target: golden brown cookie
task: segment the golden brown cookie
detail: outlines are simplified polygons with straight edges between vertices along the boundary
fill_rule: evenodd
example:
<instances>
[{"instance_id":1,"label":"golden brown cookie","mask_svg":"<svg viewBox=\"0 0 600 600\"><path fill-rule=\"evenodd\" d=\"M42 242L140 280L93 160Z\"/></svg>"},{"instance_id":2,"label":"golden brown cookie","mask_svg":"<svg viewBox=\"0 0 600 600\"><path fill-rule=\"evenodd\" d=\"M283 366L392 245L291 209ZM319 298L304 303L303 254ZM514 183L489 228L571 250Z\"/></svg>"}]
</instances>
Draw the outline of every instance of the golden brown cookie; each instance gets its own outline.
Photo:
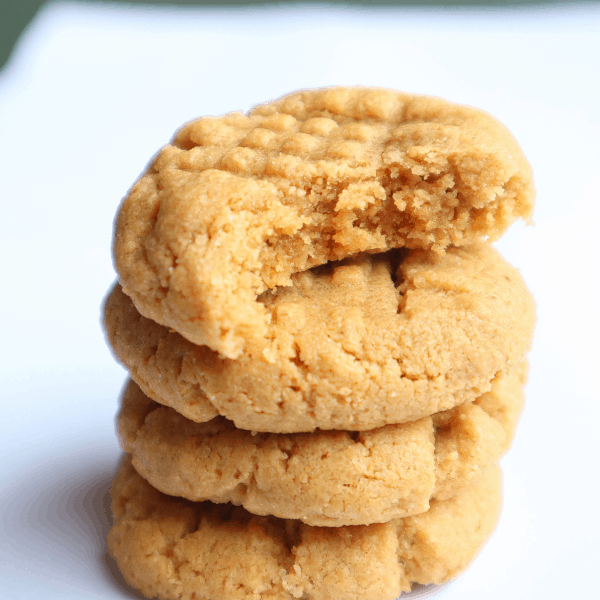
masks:
<instances>
[{"instance_id":1,"label":"golden brown cookie","mask_svg":"<svg viewBox=\"0 0 600 600\"><path fill-rule=\"evenodd\" d=\"M395 254L363 255L293 275L291 286L267 292L260 300L270 316L272 335L261 352L249 351L235 360L224 359L211 349L194 345L180 335L139 315L129 298L116 288L106 302L105 322L108 339L118 359L129 369L132 377L152 399L172 407L194 421L205 421L219 414L233 421L241 429L284 433L322 429L363 430L410 421L445 410L485 393L498 373L510 371L523 360L530 344L534 322L534 303L517 270L508 265L494 248L483 243L461 248L450 248L443 256L430 251L406 251L404 258Z\"/></svg>"},{"instance_id":2,"label":"golden brown cookie","mask_svg":"<svg viewBox=\"0 0 600 600\"><path fill-rule=\"evenodd\" d=\"M522 404L527 365L523 364L512 375L494 380L491 392L448 411L407 424L395 425L353 434L339 431L319 431L307 434L256 434L235 428L231 422L219 417L206 423L194 423L172 409L159 405L147 397L134 382L130 382L124 396L118 426L122 450L132 455L133 464L140 475L161 492L195 501L229 502L243 506L251 513L300 520L310 525L333 526L379 523L428 511L430 499L448 499L481 474L508 449Z\"/></svg>"},{"instance_id":3,"label":"golden brown cookie","mask_svg":"<svg viewBox=\"0 0 600 600\"><path fill-rule=\"evenodd\" d=\"M295 93L275 102L256 107L248 116L236 113L217 118L208 117L186 124L160 153L123 202L116 223L114 254L120 282L142 315L174 329L194 343L207 346L232 359L271 335L271 314L256 297L268 289L291 284L291 274L362 252L380 252L393 248L432 249L441 252L450 244L463 245L482 238L497 239L516 218L530 218L534 194L530 167L513 137L502 125L482 111L433 98L370 88L333 88Z\"/></svg>"},{"instance_id":4,"label":"golden brown cookie","mask_svg":"<svg viewBox=\"0 0 600 600\"><path fill-rule=\"evenodd\" d=\"M168 600L293 600L393 600L414 583L442 583L457 576L468 565L492 531L498 518L501 501L499 468L493 467L475 484L466 488L452 499L433 503L429 512L381 524L332 528L312 527L296 521L252 515L243 509L208 503L194 503L167 496L157 491L137 474L127 458L111 488L114 523L108 537L108 547L128 583L147 596Z\"/></svg>"}]
</instances>

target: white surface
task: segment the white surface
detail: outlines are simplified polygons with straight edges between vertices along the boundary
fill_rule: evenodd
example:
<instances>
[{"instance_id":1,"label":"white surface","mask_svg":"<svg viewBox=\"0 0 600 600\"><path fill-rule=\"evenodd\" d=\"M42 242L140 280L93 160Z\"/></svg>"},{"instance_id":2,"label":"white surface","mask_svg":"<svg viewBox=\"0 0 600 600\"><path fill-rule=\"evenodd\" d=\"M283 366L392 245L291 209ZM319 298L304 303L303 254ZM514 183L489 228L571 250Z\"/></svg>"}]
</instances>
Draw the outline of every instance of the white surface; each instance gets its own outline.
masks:
<instances>
[{"instance_id":1,"label":"white surface","mask_svg":"<svg viewBox=\"0 0 600 600\"><path fill-rule=\"evenodd\" d=\"M197 116L243 109L294 89L337 84L367 84L432 94L487 109L510 127L534 165L538 194L535 227L514 226L499 245L510 261L520 267L538 302L539 317L525 411L512 452L505 458L505 504L499 530L468 572L436 595L436 599L597 598L600 529L595 502L600 491L598 450L600 337L597 232L600 210L599 185L600 7L565 4L518 11L367 10L318 7L188 11L134 9L57 3L44 10L24 35L8 68L0 73L0 129L2 298L0 484L0 567L2 598L118 599L136 597L122 582L105 552L104 538L109 521L101 508L119 457L113 422L124 374L106 349L99 323L101 299L114 278L110 258L111 222L119 201L152 155L182 123Z\"/></svg>"}]
</instances>

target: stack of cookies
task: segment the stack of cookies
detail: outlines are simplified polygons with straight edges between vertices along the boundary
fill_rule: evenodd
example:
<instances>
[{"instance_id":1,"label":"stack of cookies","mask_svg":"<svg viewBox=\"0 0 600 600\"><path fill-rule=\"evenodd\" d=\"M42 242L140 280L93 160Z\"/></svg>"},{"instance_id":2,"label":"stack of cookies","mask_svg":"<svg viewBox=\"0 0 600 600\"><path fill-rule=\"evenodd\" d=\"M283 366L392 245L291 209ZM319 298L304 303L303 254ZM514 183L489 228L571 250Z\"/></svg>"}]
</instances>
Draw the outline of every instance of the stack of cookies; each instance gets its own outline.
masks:
<instances>
[{"instance_id":1,"label":"stack of cookies","mask_svg":"<svg viewBox=\"0 0 600 600\"><path fill-rule=\"evenodd\" d=\"M392 600L415 584L442 583L462 572L494 529L502 502L497 462L510 445L522 404L535 306L520 276L491 245L517 218L530 219L534 195L530 167L509 131L485 113L433 98L369 88L333 88L295 93L244 114L199 119L184 126L157 156L122 204L116 223L114 250L119 282L105 302L105 325L110 346L130 375L118 421L120 443L128 454L112 486L114 524L108 539L109 549L129 583L150 598L208 600Z\"/></svg>"}]
</instances>

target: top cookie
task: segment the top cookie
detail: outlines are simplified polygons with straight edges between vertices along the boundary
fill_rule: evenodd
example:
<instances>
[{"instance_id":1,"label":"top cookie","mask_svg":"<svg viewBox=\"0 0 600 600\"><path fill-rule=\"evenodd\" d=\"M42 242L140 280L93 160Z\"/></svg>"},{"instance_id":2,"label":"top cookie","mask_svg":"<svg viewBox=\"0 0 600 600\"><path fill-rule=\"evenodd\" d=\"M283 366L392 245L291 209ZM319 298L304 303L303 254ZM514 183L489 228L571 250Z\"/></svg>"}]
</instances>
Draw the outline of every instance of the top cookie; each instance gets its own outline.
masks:
<instances>
[{"instance_id":1,"label":"top cookie","mask_svg":"<svg viewBox=\"0 0 600 600\"><path fill-rule=\"evenodd\" d=\"M481 237L498 238L516 218L530 218L534 194L530 168L512 135L488 114L434 98L368 88L332 88L291 94L278 101L256 107L248 116L236 112L219 118L201 118L186 125L160 153L123 202L116 224L114 252L121 285L143 315L175 330L194 343L211 347L227 358L237 358L249 344L260 343L269 331L269 313L255 297L268 289L291 284L290 275L361 252L380 252L396 247L442 251L450 244L463 245Z\"/></svg>"}]
</instances>

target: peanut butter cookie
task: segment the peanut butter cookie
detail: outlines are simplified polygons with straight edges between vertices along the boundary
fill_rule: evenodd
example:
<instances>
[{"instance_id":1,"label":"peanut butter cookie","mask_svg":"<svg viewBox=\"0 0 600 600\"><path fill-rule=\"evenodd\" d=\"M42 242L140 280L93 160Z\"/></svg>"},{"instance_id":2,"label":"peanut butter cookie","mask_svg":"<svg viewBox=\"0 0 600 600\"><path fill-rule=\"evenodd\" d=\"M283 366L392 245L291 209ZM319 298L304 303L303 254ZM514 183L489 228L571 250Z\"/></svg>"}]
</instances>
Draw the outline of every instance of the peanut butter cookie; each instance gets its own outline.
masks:
<instances>
[{"instance_id":1,"label":"peanut butter cookie","mask_svg":"<svg viewBox=\"0 0 600 600\"><path fill-rule=\"evenodd\" d=\"M465 569L492 531L498 518L501 501L499 468L493 467L479 480L448 501L433 501L430 510L419 515L382 524L328 528L308 526L298 521L253 515L241 508L175 499L158 492L137 474L127 458L116 478L111 489L114 524L108 536L108 547L128 583L147 596L168 600L294 600L393 600L414 583L442 583L455 577Z\"/></svg>"},{"instance_id":2,"label":"peanut butter cookie","mask_svg":"<svg viewBox=\"0 0 600 600\"><path fill-rule=\"evenodd\" d=\"M382 252L391 248L432 249L441 253L449 245L461 246L482 238L497 239L516 218L530 219L534 195L530 167L513 137L502 125L484 112L434 98L371 88L334 88L299 92L256 108L247 115L235 113L216 118L208 117L186 124L160 153L123 202L116 224L114 255L120 283L142 315L175 330L195 344L206 345L228 358L235 358L272 335L271 313L256 297L269 289L291 285L293 274L361 252Z\"/></svg>"},{"instance_id":3,"label":"peanut butter cookie","mask_svg":"<svg viewBox=\"0 0 600 600\"><path fill-rule=\"evenodd\" d=\"M242 429L283 433L331 429L359 431L418 419L472 400L490 390L492 380L501 372L509 372L522 362L530 344L535 317L533 301L517 270L508 265L494 248L484 243L461 248L449 248L443 256L432 251L403 251L374 255L364 254L293 275L291 285L266 292L259 301L269 315L271 333L260 350L250 350L235 360L223 358L205 346L196 346L177 333L140 315L128 297L117 287L108 298L104 312L109 344L144 392L153 399L176 409L188 418L200 422L222 415Z\"/></svg>"},{"instance_id":4,"label":"peanut butter cookie","mask_svg":"<svg viewBox=\"0 0 600 600\"><path fill-rule=\"evenodd\" d=\"M118 422L122 449L132 455L134 468L153 486L164 493L193 500L242 505L251 513L300 520L310 525L333 526L379 523L424 512L429 509L429 499L448 499L481 474L508 449L523 401L523 387L526 371L525 364L509 376L495 379L491 391L476 400L408 424L394 425L355 434L338 431L319 431L308 434L255 434L235 428L231 422L219 417L206 423L194 423L173 410L151 401L133 381L127 388Z\"/></svg>"}]
</instances>

